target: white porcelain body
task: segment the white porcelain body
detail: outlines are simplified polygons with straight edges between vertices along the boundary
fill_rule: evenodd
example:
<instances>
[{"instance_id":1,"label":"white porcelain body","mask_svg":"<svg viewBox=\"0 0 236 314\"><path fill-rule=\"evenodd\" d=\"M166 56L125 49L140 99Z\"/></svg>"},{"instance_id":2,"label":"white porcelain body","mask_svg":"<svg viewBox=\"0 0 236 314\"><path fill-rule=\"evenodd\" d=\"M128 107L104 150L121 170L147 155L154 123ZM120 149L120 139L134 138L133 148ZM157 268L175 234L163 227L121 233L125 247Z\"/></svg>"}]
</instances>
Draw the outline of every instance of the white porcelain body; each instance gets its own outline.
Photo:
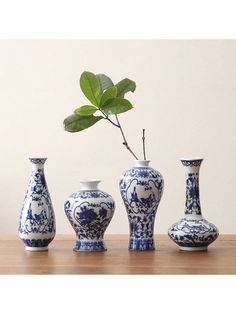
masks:
<instances>
[{"instance_id":1,"label":"white porcelain body","mask_svg":"<svg viewBox=\"0 0 236 314\"><path fill-rule=\"evenodd\" d=\"M130 228L129 250L151 250L155 249L155 245L153 235L156 212L162 196L164 185L164 181L162 175L156 170L150 167L149 166L149 161L145 160L136 160L135 165L123 173L120 179L120 192L127 211Z\"/></svg>"},{"instance_id":2,"label":"white porcelain body","mask_svg":"<svg viewBox=\"0 0 236 314\"><path fill-rule=\"evenodd\" d=\"M186 193L185 214L183 219L174 224L169 228L168 233L171 239L177 244L178 244L181 250L191 251L195 251L206 250L208 247L208 245L215 241L219 233L217 227L203 218L201 210L199 192L199 171L201 163L203 159L199 158L195 158L191 159L180 159L183 165L185 170L186 182Z\"/></svg>"},{"instance_id":3,"label":"white porcelain body","mask_svg":"<svg viewBox=\"0 0 236 314\"><path fill-rule=\"evenodd\" d=\"M46 181L44 173L44 164L47 158L30 158L32 165L32 171L27 191L21 212L18 231L19 231L19 236L26 246L26 250L35 251L40 251L47 250L49 244L55 236L56 230L56 225L54 212L51 200Z\"/></svg>"},{"instance_id":4,"label":"white porcelain body","mask_svg":"<svg viewBox=\"0 0 236 314\"><path fill-rule=\"evenodd\" d=\"M80 191L74 193L66 200L64 208L68 219L72 226L76 234L77 240L73 251L102 251L106 250L106 246L103 240L104 233L110 222L113 216L115 208L115 203L112 197L108 194L98 189L97 186L100 181L96 180L88 181L81 181L82 186Z\"/></svg>"}]
</instances>

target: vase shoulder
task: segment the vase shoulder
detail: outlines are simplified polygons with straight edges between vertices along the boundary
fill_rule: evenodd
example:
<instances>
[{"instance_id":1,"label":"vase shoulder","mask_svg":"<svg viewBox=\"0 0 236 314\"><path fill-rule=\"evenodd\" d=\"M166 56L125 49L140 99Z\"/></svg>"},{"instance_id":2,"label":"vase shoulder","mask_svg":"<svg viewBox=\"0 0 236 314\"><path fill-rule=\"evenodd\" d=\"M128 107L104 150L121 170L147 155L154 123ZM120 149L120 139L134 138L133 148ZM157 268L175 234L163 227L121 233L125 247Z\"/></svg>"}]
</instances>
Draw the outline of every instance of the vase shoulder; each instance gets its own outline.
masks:
<instances>
[{"instance_id":1,"label":"vase shoulder","mask_svg":"<svg viewBox=\"0 0 236 314\"><path fill-rule=\"evenodd\" d=\"M205 218L197 219L184 218L179 221L171 226L168 231L168 233L171 239L182 248L187 247L203 247L203 248L207 247L214 241L215 241L219 234L218 228L214 224L209 222Z\"/></svg>"},{"instance_id":2,"label":"vase shoulder","mask_svg":"<svg viewBox=\"0 0 236 314\"><path fill-rule=\"evenodd\" d=\"M109 194L100 190L82 190L75 192L70 195L69 198L74 199L80 199L78 198L85 199L89 199L93 198L97 199L102 198L108 198L112 196Z\"/></svg>"},{"instance_id":3,"label":"vase shoulder","mask_svg":"<svg viewBox=\"0 0 236 314\"><path fill-rule=\"evenodd\" d=\"M133 166L125 171L123 173L121 177L133 177L150 178L156 178L161 177L162 179L162 176L160 172L153 168L148 166L142 167Z\"/></svg>"}]
</instances>

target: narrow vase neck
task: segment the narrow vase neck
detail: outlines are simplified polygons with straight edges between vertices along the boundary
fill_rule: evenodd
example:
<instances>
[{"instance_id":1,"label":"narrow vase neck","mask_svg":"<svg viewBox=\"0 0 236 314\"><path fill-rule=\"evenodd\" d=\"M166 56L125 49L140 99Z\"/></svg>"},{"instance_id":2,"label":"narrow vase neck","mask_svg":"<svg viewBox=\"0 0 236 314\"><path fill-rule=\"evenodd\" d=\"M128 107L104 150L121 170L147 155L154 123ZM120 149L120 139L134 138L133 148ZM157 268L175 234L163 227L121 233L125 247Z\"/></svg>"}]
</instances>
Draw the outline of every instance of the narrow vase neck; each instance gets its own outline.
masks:
<instances>
[{"instance_id":1,"label":"narrow vase neck","mask_svg":"<svg viewBox=\"0 0 236 314\"><path fill-rule=\"evenodd\" d=\"M202 218L200 202L199 187L199 172L201 163L203 159L181 159L181 161L185 169L186 185L186 196L185 211L185 215L189 218L191 218L191 216L198 216L198 218Z\"/></svg>"},{"instance_id":2,"label":"narrow vase neck","mask_svg":"<svg viewBox=\"0 0 236 314\"><path fill-rule=\"evenodd\" d=\"M135 160L135 167L148 167L149 166L150 160Z\"/></svg>"},{"instance_id":3,"label":"narrow vase neck","mask_svg":"<svg viewBox=\"0 0 236 314\"><path fill-rule=\"evenodd\" d=\"M32 171L43 170L44 170L44 165L47 159L48 158L29 158L31 162L32 166Z\"/></svg>"},{"instance_id":4,"label":"narrow vase neck","mask_svg":"<svg viewBox=\"0 0 236 314\"><path fill-rule=\"evenodd\" d=\"M98 184L102 181L98 180L82 180L84 181L80 181L81 185L81 189L79 190L98 190Z\"/></svg>"}]
</instances>

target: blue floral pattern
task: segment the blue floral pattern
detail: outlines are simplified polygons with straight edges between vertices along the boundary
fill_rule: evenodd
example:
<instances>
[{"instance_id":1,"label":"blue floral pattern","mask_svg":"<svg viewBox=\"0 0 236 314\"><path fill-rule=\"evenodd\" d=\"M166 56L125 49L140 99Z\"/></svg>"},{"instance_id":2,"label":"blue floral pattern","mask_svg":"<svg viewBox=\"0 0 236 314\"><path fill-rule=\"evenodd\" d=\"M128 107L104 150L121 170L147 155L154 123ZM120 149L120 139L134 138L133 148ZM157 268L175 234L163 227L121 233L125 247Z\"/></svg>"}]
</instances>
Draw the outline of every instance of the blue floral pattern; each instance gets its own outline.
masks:
<instances>
[{"instance_id":1,"label":"blue floral pattern","mask_svg":"<svg viewBox=\"0 0 236 314\"><path fill-rule=\"evenodd\" d=\"M199 194L199 177L198 173L189 173L188 175L187 173L186 184L186 197L185 210L185 214L192 214L194 213L198 215L201 215L201 210Z\"/></svg>"},{"instance_id":2,"label":"blue floral pattern","mask_svg":"<svg viewBox=\"0 0 236 314\"><path fill-rule=\"evenodd\" d=\"M104 241L82 241L78 240L76 242L74 250L77 251L104 251L108 249L106 247Z\"/></svg>"},{"instance_id":3,"label":"blue floral pattern","mask_svg":"<svg viewBox=\"0 0 236 314\"><path fill-rule=\"evenodd\" d=\"M77 192L72 194L65 203L64 209L67 216L71 224L75 231L77 236L77 240L76 244L74 248L75 251L102 251L107 249L103 241L103 238L105 231L109 224L113 216L115 208L115 203L111 196L108 194L99 190L92 190L90 191L83 191Z\"/></svg>"},{"instance_id":4,"label":"blue floral pattern","mask_svg":"<svg viewBox=\"0 0 236 314\"><path fill-rule=\"evenodd\" d=\"M199 168L201 164L203 159L194 159L192 160L181 160L181 162L185 168L190 170L191 171L186 171L186 197L185 210L185 214L194 214L201 215L201 210L199 194Z\"/></svg>"},{"instance_id":5,"label":"blue floral pattern","mask_svg":"<svg viewBox=\"0 0 236 314\"><path fill-rule=\"evenodd\" d=\"M84 199L93 198L106 198L108 197L107 193L101 192L103 191L96 190L92 191L88 190L84 190L82 191L73 193L70 197L71 198L77 199L79 197Z\"/></svg>"},{"instance_id":6,"label":"blue floral pattern","mask_svg":"<svg viewBox=\"0 0 236 314\"><path fill-rule=\"evenodd\" d=\"M37 247L41 248L43 247L47 247L52 240L51 238L47 239L48 238L40 239L26 239L22 238L21 240L23 241L25 245L29 247L33 247L37 248Z\"/></svg>"},{"instance_id":7,"label":"blue floral pattern","mask_svg":"<svg viewBox=\"0 0 236 314\"><path fill-rule=\"evenodd\" d=\"M120 190L123 201L125 205L128 216L130 228L130 233L129 250L151 250L155 249L155 244L153 239L154 225L155 218L157 209L162 196L164 184L163 178L159 172L150 167L132 167L132 168L124 172L120 180Z\"/></svg>"},{"instance_id":8,"label":"blue floral pattern","mask_svg":"<svg viewBox=\"0 0 236 314\"><path fill-rule=\"evenodd\" d=\"M30 159L34 165L42 165L39 167L34 167L32 172L24 202L20 217L19 228L18 228L20 237L24 243L28 246L32 247L47 246L53 239L55 235L55 218L52 204L49 192L47 186L44 173L43 165L46 159L45 158L41 159L37 158L35 159Z\"/></svg>"},{"instance_id":9,"label":"blue floral pattern","mask_svg":"<svg viewBox=\"0 0 236 314\"><path fill-rule=\"evenodd\" d=\"M172 240L182 247L203 247L205 248L214 241L215 241L218 236L218 231L216 227L211 223L204 219L196 220L183 218L177 223L172 226L169 230L169 235Z\"/></svg>"}]
</instances>

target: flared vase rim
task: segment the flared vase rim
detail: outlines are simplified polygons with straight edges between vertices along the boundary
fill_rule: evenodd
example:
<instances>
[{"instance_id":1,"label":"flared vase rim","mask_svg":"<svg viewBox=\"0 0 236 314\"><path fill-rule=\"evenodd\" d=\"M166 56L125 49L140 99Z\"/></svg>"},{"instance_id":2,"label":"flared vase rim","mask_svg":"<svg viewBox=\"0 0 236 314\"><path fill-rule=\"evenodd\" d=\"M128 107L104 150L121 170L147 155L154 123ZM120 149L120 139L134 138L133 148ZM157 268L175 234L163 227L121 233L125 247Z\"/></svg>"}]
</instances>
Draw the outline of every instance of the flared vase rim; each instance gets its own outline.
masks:
<instances>
[{"instance_id":1,"label":"flared vase rim","mask_svg":"<svg viewBox=\"0 0 236 314\"><path fill-rule=\"evenodd\" d=\"M31 156L29 159L32 164L35 168L35 165L43 167L43 166L45 163L47 159L46 157L34 158L35 157L31 158Z\"/></svg>"},{"instance_id":2,"label":"flared vase rim","mask_svg":"<svg viewBox=\"0 0 236 314\"><path fill-rule=\"evenodd\" d=\"M180 158L180 161L185 161L189 162L194 161L201 161L205 160L201 157L194 157L192 158Z\"/></svg>"},{"instance_id":3,"label":"flared vase rim","mask_svg":"<svg viewBox=\"0 0 236 314\"><path fill-rule=\"evenodd\" d=\"M29 157L29 160L47 160L47 157Z\"/></svg>"}]
</instances>

